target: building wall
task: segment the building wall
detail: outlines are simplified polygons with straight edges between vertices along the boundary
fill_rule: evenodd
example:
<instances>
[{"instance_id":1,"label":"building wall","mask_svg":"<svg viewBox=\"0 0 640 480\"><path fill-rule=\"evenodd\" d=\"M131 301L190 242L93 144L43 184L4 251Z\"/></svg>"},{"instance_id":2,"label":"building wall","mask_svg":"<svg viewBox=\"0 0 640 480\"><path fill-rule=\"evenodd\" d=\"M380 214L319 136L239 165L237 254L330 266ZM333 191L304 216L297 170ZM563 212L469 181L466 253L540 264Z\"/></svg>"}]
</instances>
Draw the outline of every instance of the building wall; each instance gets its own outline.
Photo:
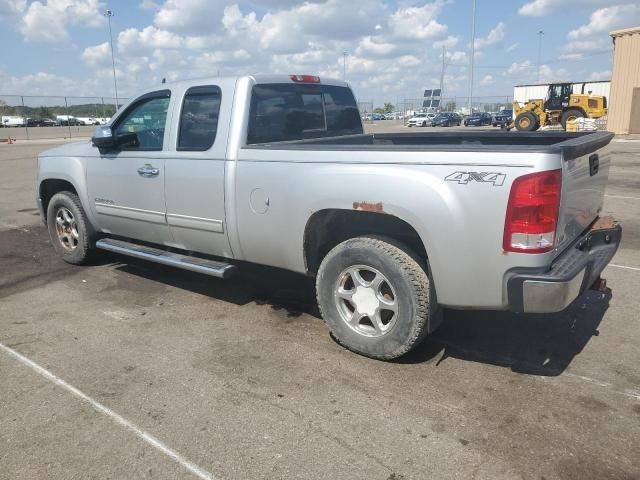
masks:
<instances>
[{"instance_id":1,"label":"building wall","mask_svg":"<svg viewBox=\"0 0 640 480\"><path fill-rule=\"evenodd\" d=\"M609 106L607 130L620 134L628 134L629 130L633 90L640 87L640 27L636 28L610 32L614 42L614 55L611 94Z\"/></svg>"},{"instance_id":2,"label":"building wall","mask_svg":"<svg viewBox=\"0 0 640 480\"><path fill-rule=\"evenodd\" d=\"M514 100L522 104L531 99L544 99L547 94L549 84L540 84L538 85L522 85L514 87ZM572 84L573 93L582 93L582 87L584 83L584 93L587 94L590 90L592 95L602 95L609 101L611 81L600 81L598 82L576 82Z\"/></svg>"}]
</instances>

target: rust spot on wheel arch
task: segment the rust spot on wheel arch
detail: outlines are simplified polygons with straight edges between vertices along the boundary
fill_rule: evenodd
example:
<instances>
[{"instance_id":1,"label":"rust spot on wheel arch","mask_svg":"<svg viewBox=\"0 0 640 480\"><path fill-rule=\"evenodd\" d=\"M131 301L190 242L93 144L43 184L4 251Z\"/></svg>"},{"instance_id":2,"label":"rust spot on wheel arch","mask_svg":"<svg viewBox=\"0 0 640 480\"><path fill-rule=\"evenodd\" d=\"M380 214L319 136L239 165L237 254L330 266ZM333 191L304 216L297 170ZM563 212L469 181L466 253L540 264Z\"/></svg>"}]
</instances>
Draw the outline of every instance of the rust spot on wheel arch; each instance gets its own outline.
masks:
<instances>
[{"instance_id":1,"label":"rust spot on wheel arch","mask_svg":"<svg viewBox=\"0 0 640 480\"><path fill-rule=\"evenodd\" d=\"M367 202L363 201L364 202L353 202L353 209L359 211L364 211L378 213L384 213L384 206L382 202L374 203Z\"/></svg>"}]
</instances>

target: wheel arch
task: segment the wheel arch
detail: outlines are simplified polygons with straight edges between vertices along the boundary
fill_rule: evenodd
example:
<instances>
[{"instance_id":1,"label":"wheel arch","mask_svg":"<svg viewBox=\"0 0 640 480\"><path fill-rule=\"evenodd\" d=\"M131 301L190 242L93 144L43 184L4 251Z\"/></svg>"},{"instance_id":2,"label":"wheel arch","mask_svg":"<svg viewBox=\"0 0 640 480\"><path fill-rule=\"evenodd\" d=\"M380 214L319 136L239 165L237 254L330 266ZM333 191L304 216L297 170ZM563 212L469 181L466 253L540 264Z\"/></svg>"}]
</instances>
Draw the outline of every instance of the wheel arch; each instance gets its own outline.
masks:
<instances>
[{"instance_id":1,"label":"wheel arch","mask_svg":"<svg viewBox=\"0 0 640 480\"><path fill-rule=\"evenodd\" d=\"M398 216L382 212L351 210L335 208L329 208L314 212L309 218L305 226L303 243L305 267L308 273L315 274L325 255L334 247L347 239L365 235L381 235L393 239L406 245L426 264L427 260L427 250L424 242L414 227L408 222ZM369 207L375 210L378 206L374 204Z\"/></svg>"},{"instance_id":2,"label":"wheel arch","mask_svg":"<svg viewBox=\"0 0 640 480\"><path fill-rule=\"evenodd\" d=\"M587 117L587 115L584 109L580 106L567 106L562 109L562 115L569 111L574 110L580 111L585 118Z\"/></svg>"},{"instance_id":3,"label":"wheel arch","mask_svg":"<svg viewBox=\"0 0 640 480\"><path fill-rule=\"evenodd\" d=\"M56 178L46 178L41 180L38 189L38 195L39 201L42 207L43 220L46 225L47 219L47 211L50 200L56 194L63 191L69 191L78 196L79 190L70 179Z\"/></svg>"}]
</instances>

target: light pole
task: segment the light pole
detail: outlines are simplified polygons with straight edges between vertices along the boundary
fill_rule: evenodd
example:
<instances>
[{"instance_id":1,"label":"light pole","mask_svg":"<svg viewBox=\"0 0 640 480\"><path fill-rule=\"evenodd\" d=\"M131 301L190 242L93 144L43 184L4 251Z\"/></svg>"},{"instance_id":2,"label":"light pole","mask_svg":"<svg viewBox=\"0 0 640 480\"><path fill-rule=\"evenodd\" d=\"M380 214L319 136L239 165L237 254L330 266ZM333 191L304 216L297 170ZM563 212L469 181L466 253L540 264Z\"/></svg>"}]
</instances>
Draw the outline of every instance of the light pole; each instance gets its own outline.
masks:
<instances>
[{"instance_id":1,"label":"light pole","mask_svg":"<svg viewBox=\"0 0 640 480\"><path fill-rule=\"evenodd\" d=\"M107 9L103 15L108 18L109 33L111 53L112 64L113 74L114 86L116 101L116 112L119 107L119 102L117 86L116 74L113 43L112 37L111 18L114 15L111 9Z\"/></svg>"},{"instance_id":2,"label":"light pole","mask_svg":"<svg viewBox=\"0 0 640 480\"><path fill-rule=\"evenodd\" d=\"M473 0L472 5L472 22L471 45L470 76L469 97L468 104L469 114L473 113L472 112L472 100L473 94L474 72L474 67L475 45L475 34L476 12L476 0Z\"/></svg>"},{"instance_id":3,"label":"light pole","mask_svg":"<svg viewBox=\"0 0 640 480\"><path fill-rule=\"evenodd\" d=\"M537 83L541 82L540 81L541 56L541 54L542 38L544 34L543 30L539 30L538 33L539 38L538 45L538 51L537 72Z\"/></svg>"},{"instance_id":4,"label":"light pole","mask_svg":"<svg viewBox=\"0 0 640 480\"><path fill-rule=\"evenodd\" d=\"M346 51L344 52L343 53L343 79L346 83L346 69L347 57L348 53Z\"/></svg>"},{"instance_id":5,"label":"light pole","mask_svg":"<svg viewBox=\"0 0 640 480\"><path fill-rule=\"evenodd\" d=\"M445 62L446 52L446 48L443 44L442 51L442 65L440 79L440 99L439 108L441 112L442 110L443 90L444 82L444 78L446 65Z\"/></svg>"}]
</instances>

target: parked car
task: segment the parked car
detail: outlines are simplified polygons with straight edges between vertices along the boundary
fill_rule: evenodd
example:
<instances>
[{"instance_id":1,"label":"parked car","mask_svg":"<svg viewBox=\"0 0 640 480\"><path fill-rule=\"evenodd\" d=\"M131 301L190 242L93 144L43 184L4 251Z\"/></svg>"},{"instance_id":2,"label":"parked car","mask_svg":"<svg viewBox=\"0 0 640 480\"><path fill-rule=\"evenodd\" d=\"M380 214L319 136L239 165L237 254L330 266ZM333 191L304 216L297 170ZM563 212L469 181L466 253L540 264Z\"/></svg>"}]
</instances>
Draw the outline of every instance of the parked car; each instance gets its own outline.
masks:
<instances>
[{"instance_id":1,"label":"parked car","mask_svg":"<svg viewBox=\"0 0 640 480\"><path fill-rule=\"evenodd\" d=\"M614 137L608 132L583 133L549 132L543 138L485 131L418 134L365 134L354 95L345 82L304 75L257 75L238 77L216 77L158 85L132 100L115 115L110 125L97 127L92 142L69 143L39 154L36 198L54 248L68 264L84 264L100 249L225 279L251 262L278 267L315 277L319 309L335 339L359 354L386 360L405 354L437 328L442 319L442 307L540 313L561 311L597 281L619 245L622 228L610 219L600 219L610 161L598 162L599 153ZM460 120L446 114L449 123Z\"/></svg>"},{"instance_id":2,"label":"parked car","mask_svg":"<svg viewBox=\"0 0 640 480\"><path fill-rule=\"evenodd\" d=\"M505 109L500 112L494 116L492 124L493 127L506 125L512 122L513 118L513 110L509 110Z\"/></svg>"},{"instance_id":3,"label":"parked car","mask_svg":"<svg viewBox=\"0 0 640 480\"><path fill-rule=\"evenodd\" d=\"M484 112L478 112L472 114L464 119L464 126L475 126L492 125L492 118L491 114Z\"/></svg>"},{"instance_id":4,"label":"parked car","mask_svg":"<svg viewBox=\"0 0 640 480\"><path fill-rule=\"evenodd\" d=\"M447 127L452 126L460 126L462 122L462 117L458 113L452 112L443 112L436 115L432 120L431 125L434 127L439 126L443 126Z\"/></svg>"},{"instance_id":5,"label":"parked car","mask_svg":"<svg viewBox=\"0 0 640 480\"><path fill-rule=\"evenodd\" d=\"M87 126L88 125L97 126L101 124L101 123L97 118L91 117L76 117L79 124L79 125L83 125Z\"/></svg>"},{"instance_id":6,"label":"parked car","mask_svg":"<svg viewBox=\"0 0 640 480\"><path fill-rule=\"evenodd\" d=\"M26 123L27 127L36 127L55 126L56 122L50 119L39 119L27 118L27 119Z\"/></svg>"},{"instance_id":7,"label":"parked car","mask_svg":"<svg viewBox=\"0 0 640 480\"><path fill-rule=\"evenodd\" d=\"M75 117L70 115L59 115L57 116L56 117L56 124L60 126L77 126L81 125L80 121Z\"/></svg>"},{"instance_id":8,"label":"parked car","mask_svg":"<svg viewBox=\"0 0 640 480\"><path fill-rule=\"evenodd\" d=\"M435 113L415 113L407 122L408 127L418 126L423 127L430 126L432 122L433 118L437 117Z\"/></svg>"},{"instance_id":9,"label":"parked car","mask_svg":"<svg viewBox=\"0 0 640 480\"><path fill-rule=\"evenodd\" d=\"M379 121L386 120L385 115L383 114L373 114L372 118L373 118L374 121Z\"/></svg>"}]
</instances>

